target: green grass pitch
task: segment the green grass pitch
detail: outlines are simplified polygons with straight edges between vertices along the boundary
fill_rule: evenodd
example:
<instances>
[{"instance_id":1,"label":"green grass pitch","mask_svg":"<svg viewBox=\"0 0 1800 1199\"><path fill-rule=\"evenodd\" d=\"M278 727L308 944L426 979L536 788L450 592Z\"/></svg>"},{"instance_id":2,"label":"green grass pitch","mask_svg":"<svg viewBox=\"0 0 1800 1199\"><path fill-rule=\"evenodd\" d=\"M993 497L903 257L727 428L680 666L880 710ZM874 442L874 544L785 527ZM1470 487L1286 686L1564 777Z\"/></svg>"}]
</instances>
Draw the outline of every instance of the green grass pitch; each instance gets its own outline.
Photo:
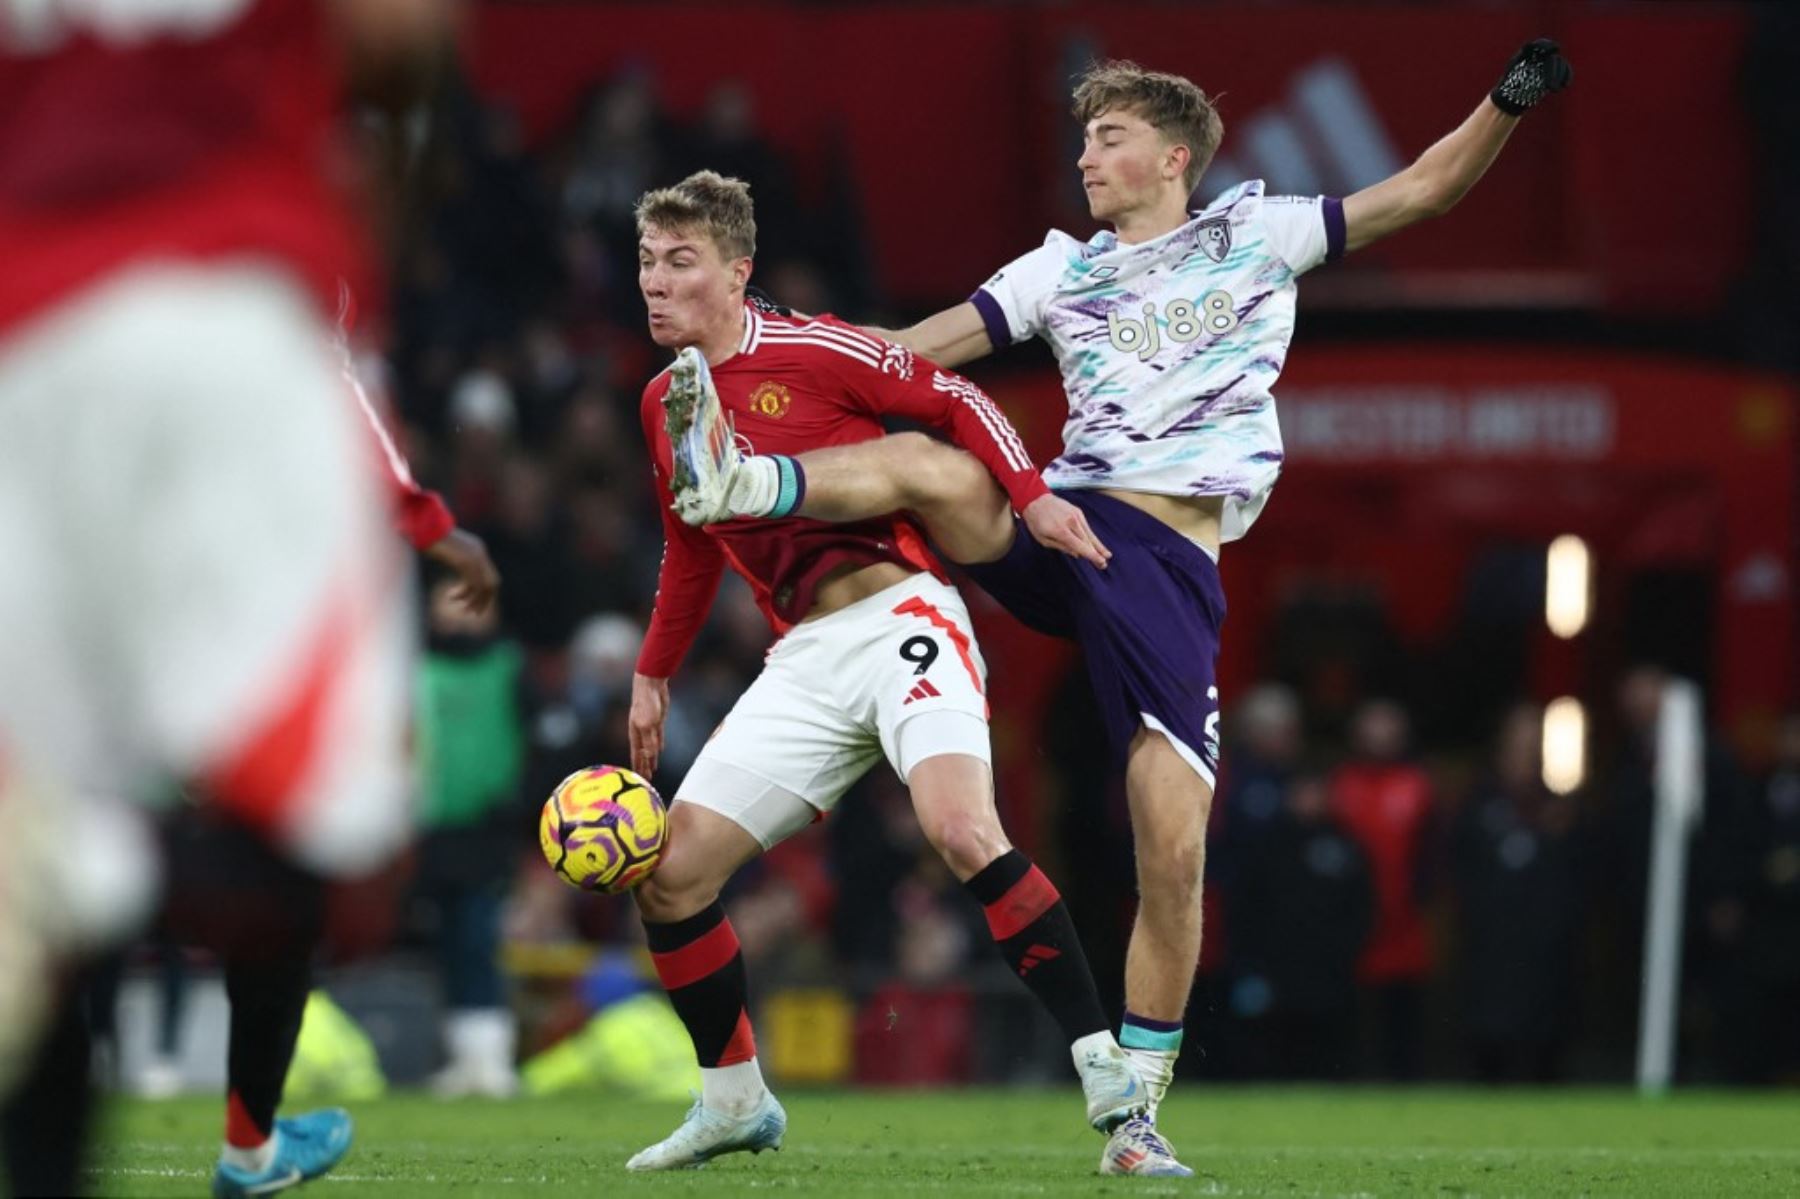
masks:
<instances>
[{"instance_id":1,"label":"green grass pitch","mask_svg":"<svg viewBox=\"0 0 1800 1199\"><path fill-rule=\"evenodd\" d=\"M1199 1177L1187 1181L1098 1178L1094 1173L1102 1141L1082 1127L1079 1094L1068 1090L922 1093L784 1093L791 1123L783 1152L727 1157L699 1171L632 1177L621 1168L627 1155L671 1130L682 1114L676 1106L613 1106L600 1094L556 1100L442 1103L410 1095L356 1105L357 1141L349 1157L312 1193L379 1197L571 1194L743 1195L753 1192L814 1195L1225 1195L1229 1196L1540 1195L1700 1196L1800 1195L1800 1094L1685 1093L1650 1102L1612 1091L1417 1091L1184 1088L1167 1103L1161 1123ZM166 1103L118 1102L112 1108L96 1156L95 1190L104 1195L165 1196L204 1194L220 1133L219 1103L190 1098Z\"/></svg>"}]
</instances>

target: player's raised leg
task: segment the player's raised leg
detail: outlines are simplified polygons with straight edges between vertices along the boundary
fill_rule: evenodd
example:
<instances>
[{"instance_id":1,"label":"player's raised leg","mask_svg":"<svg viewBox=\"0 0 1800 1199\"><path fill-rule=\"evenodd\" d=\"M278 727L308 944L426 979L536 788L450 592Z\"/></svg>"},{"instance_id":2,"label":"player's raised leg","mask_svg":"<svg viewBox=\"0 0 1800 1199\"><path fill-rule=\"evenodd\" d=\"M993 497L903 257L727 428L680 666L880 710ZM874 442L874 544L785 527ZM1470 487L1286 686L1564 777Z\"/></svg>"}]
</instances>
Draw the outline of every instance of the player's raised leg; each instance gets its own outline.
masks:
<instances>
[{"instance_id":1,"label":"player's raised leg","mask_svg":"<svg viewBox=\"0 0 1800 1199\"><path fill-rule=\"evenodd\" d=\"M1004 555L1015 537L1011 506L994 477L973 455L919 433L901 433L848 445L810 450L796 456L746 454L738 446L729 416L723 411L704 358L691 347L678 353L664 398L665 428L673 449L673 508L685 523L698 526L740 518L802 517L845 524L907 510L920 519L937 548L960 564L988 563ZM1111 554L1091 531L1082 512L1057 495L1047 494L1032 502L1022 514L1030 534L1042 543L1103 567Z\"/></svg>"},{"instance_id":2,"label":"player's raised leg","mask_svg":"<svg viewBox=\"0 0 1800 1199\"><path fill-rule=\"evenodd\" d=\"M985 759L968 752L938 752L914 764L906 776L923 833L968 892L983 908L991 934L1009 966L1057 1022L1068 1040L1087 1103L1087 1118L1094 1128L1108 1132L1147 1108L1147 1090L1111 1032L1084 952L1061 894L1025 854L1009 845L995 810L991 771ZM909 742L954 745L959 737L986 752L986 722L963 713L940 711L918 716L901 728L902 754Z\"/></svg>"},{"instance_id":3,"label":"player's raised leg","mask_svg":"<svg viewBox=\"0 0 1800 1199\"><path fill-rule=\"evenodd\" d=\"M921 521L934 544L950 559L959 563L990 562L1005 553L1015 534L1008 498L991 475L974 456L920 433L899 433L854 445L810 451L794 460L804 495L793 514L833 522L851 522L894 511L909 511Z\"/></svg>"},{"instance_id":4,"label":"player's raised leg","mask_svg":"<svg viewBox=\"0 0 1800 1199\"><path fill-rule=\"evenodd\" d=\"M903 433L846 446L809 451L800 455L744 455L738 447L702 356L690 347L678 353L664 400L666 430L673 450L674 474L671 483L677 513L690 524L707 524L740 517L799 517L849 523L908 509L920 518L934 542L956 562L984 562L999 557L1011 542L1013 527L1006 496L992 477L972 455L918 433Z\"/></svg>"},{"instance_id":5,"label":"player's raised leg","mask_svg":"<svg viewBox=\"0 0 1800 1199\"><path fill-rule=\"evenodd\" d=\"M763 850L757 838L731 818L679 799L671 808L668 851L655 873L635 893L655 967L676 1011L692 1038L702 1072L702 1096L673 1134L630 1158L627 1168L640 1171L692 1167L726 1152L779 1148L786 1124L785 1113L763 1083L747 1009L747 978L737 938L718 898L722 887L738 868Z\"/></svg>"}]
</instances>

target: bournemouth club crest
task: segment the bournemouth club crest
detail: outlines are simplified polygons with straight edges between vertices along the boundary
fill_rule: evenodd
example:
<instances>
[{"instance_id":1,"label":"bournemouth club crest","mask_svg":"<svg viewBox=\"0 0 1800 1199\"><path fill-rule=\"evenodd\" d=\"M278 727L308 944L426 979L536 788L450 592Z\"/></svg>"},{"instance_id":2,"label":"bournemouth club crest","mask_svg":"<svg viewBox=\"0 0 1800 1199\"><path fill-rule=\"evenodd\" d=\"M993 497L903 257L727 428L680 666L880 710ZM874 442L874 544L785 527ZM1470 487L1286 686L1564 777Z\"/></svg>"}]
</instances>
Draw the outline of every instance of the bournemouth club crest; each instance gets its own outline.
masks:
<instances>
[{"instance_id":1,"label":"bournemouth club crest","mask_svg":"<svg viewBox=\"0 0 1800 1199\"><path fill-rule=\"evenodd\" d=\"M1222 262L1230 251L1232 242L1230 222L1228 216L1208 219L1199 223L1196 234L1198 248L1216 263Z\"/></svg>"}]
</instances>

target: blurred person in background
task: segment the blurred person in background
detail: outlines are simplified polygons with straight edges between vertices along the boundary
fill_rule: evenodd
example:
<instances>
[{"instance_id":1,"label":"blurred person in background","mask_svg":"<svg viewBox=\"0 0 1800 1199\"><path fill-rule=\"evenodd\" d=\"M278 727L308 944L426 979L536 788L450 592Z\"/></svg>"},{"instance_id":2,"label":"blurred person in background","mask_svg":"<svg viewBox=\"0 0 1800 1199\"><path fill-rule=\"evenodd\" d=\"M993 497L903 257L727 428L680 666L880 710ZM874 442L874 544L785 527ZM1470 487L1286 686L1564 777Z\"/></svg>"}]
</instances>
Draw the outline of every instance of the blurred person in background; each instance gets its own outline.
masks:
<instances>
[{"instance_id":1,"label":"blurred person in background","mask_svg":"<svg viewBox=\"0 0 1800 1199\"><path fill-rule=\"evenodd\" d=\"M29 760L7 765L8 778L44 778L48 788L3 790L85 804L90 817L169 778L198 781L218 818L257 830L292 869L351 876L384 863L404 838L406 622L397 556L383 529L366 440L327 342L339 279L363 279L367 263L341 185L341 113L346 82L395 96L443 46L452 6L429 0L173 0L121 14L78 6L9 6L0 24L0 259L0 554L16 566L0 577L0 620L32 634L0 642L0 734ZM33 1194L75 1191L86 1121L87 1042L75 1004L62 1004L56 1030L5 1115L13 1187ZM214 1186L222 1193L279 1189L329 1168L348 1147L349 1121L339 1112L274 1123L290 1037L280 1028L242 1050L263 1059L256 1092L234 1109ZM148 905L141 891L116 904L55 903L56 877L42 891L53 901L30 935L56 952L112 937ZM145 851L126 845L71 886L96 895L134 876ZM303 933L312 905L268 886L272 924ZM284 987L234 991L233 1013L283 1003ZM246 860L226 850L209 882L228 877ZM269 875L251 870L244 887L259 890ZM130 827L123 810L99 824Z\"/></svg>"},{"instance_id":2,"label":"blurred person in background","mask_svg":"<svg viewBox=\"0 0 1800 1199\"><path fill-rule=\"evenodd\" d=\"M1217 563L1221 545L1244 536L1265 505L1285 460L1272 393L1293 334L1299 275L1452 208L1485 174L1526 112L1568 83L1573 73L1554 42L1541 38L1520 47L1474 112L1401 172L1348 196L1267 196L1261 179L1239 184L1196 213L1189 204L1224 135L1214 101L1187 79L1119 61L1092 65L1075 88L1073 114L1084 126L1080 171L1091 217L1111 227L1084 241L1059 231L991 277L968 300L902 331L871 330L950 368L1035 336L1049 342L1058 359L1070 407L1062 454L1045 474L1080 509L1082 537L1113 552L1105 563L1046 552L1032 536L970 547L960 513L986 512L994 482L952 463L956 454L926 439L888 438L872 445L803 454L799 463L752 453L733 466L712 520L790 514L845 521L905 508L920 513L933 539L1028 626L1081 643L1130 797L1142 900L1129 951L1121 1038L1154 1091L1150 1113L1117 1130L1102 1160L1108 1173L1185 1173L1153 1119L1174 1074L1201 947L1205 837L1218 764L1216 663L1225 604ZM779 472L801 499L778 505L770 480Z\"/></svg>"},{"instance_id":3,"label":"blurred person in background","mask_svg":"<svg viewBox=\"0 0 1800 1199\"><path fill-rule=\"evenodd\" d=\"M607 1103L662 1103L682 1101L701 1083L688 1033L655 983L644 976L630 952L610 949L601 951L582 980L572 1001L584 1023L526 1060L520 1071L523 1091L532 1096L583 1092L604 1096Z\"/></svg>"},{"instance_id":4,"label":"blurred person in background","mask_svg":"<svg viewBox=\"0 0 1800 1199\"><path fill-rule=\"evenodd\" d=\"M450 431L448 450L450 499L456 510L466 519L482 527L507 518L503 505L509 488L504 474L514 452L518 412L510 384L500 375L488 369L472 369L457 376L450 388L447 402ZM516 566L505 573L517 578Z\"/></svg>"},{"instance_id":5,"label":"blurred person in background","mask_svg":"<svg viewBox=\"0 0 1800 1199\"><path fill-rule=\"evenodd\" d=\"M1136 875L1127 792L1107 755L1096 752L1093 731L1103 717L1083 662L1072 659L1049 695L1040 728L1021 727L1014 736L1041 737L1047 792L1043 801L1054 814L1062 861L1066 863L1065 896L1091 959L1108 1012L1117 1011L1124 1005L1124 975L1129 930L1136 911Z\"/></svg>"},{"instance_id":6,"label":"blurred person in background","mask_svg":"<svg viewBox=\"0 0 1800 1199\"><path fill-rule=\"evenodd\" d=\"M1733 812L1723 816L1717 878L1705 914L1708 934L1722 959L1716 1013L1726 1080L1739 1084L1767 1084L1800 1079L1800 937L1800 712L1791 712L1780 724L1775 765Z\"/></svg>"},{"instance_id":7,"label":"blurred person in background","mask_svg":"<svg viewBox=\"0 0 1800 1199\"><path fill-rule=\"evenodd\" d=\"M1245 694L1233 711L1233 752L1221 778L1218 847L1228 855L1216 867L1221 872L1235 871L1242 864L1233 856L1240 847L1248 848L1281 816L1287 804L1288 789L1299 768L1303 741L1300 705L1294 691L1281 683L1260 683Z\"/></svg>"},{"instance_id":8,"label":"blurred person in background","mask_svg":"<svg viewBox=\"0 0 1800 1199\"><path fill-rule=\"evenodd\" d=\"M561 780L585 766L628 758L629 748L626 721L630 699L632 669L643 638L637 621L616 613L602 613L590 617L578 627L568 646L561 687L542 697L534 721L527 793L535 797L547 797ZM681 721L671 729L671 739L693 735Z\"/></svg>"},{"instance_id":9,"label":"blurred person in background","mask_svg":"<svg viewBox=\"0 0 1800 1199\"><path fill-rule=\"evenodd\" d=\"M188 1001L191 973L184 948L169 937L154 937L150 945L155 973L155 990L157 1017L149 1056L130 1077L117 1080L128 1092L143 1098L158 1099L173 1097L186 1089L186 1081L181 1062L182 1033L189 1008ZM119 1050L115 1008L114 1024L111 1030L117 1067ZM113 986L123 980L123 966L125 959L121 957L121 971Z\"/></svg>"},{"instance_id":10,"label":"blurred person in background","mask_svg":"<svg viewBox=\"0 0 1800 1199\"><path fill-rule=\"evenodd\" d=\"M628 718L634 669L644 639L642 627L635 619L616 612L602 612L582 622L569 644L562 688L540 701L534 724L527 794L546 798L559 782L575 771L597 763L630 760ZM706 698L690 688L672 700L664 728L663 766L673 775L683 775L724 711L712 712Z\"/></svg>"},{"instance_id":11,"label":"blurred person in background","mask_svg":"<svg viewBox=\"0 0 1800 1199\"><path fill-rule=\"evenodd\" d=\"M1643 934L1643 911L1648 880L1655 806L1655 774L1658 721L1669 675L1659 666L1642 662L1629 668L1620 678L1615 692L1620 741L1610 774L1607 845L1611 900L1620 933L1617 942L1630 966L1621 973L1632 995L1636 994Z\"/></svg>"},{"instance_id":12,"label":"blurred person in background","mask_svg":"<svg viewBox=\"0 0 1800 1199\"><path fill-rule=\"evenodd\" d=\"M601 284L597 297L608 317L624 326L638 317L631 282L637 236L633 210L637 200L659 180L675 175L680 137L657 101L654 77L648 67L634 63L595 90L586 103L565 152L566 161L560 199L564 224L591 237Z\"/></svg>"},{"instance_id":13,"label":"blurred person in background","mask_svg":"<svg viewBox=\"0 0 1800 1199\"><path fill-rule=\"evenodd\" d=\"M828 825L838 892L830 913L835 956L848 967L857 1001L855 1079L865 1085L942 1085L968 1082L974 1065L979 1032L970 972L986 956L977 949L987 939L980 917L957 895L958 885L921 831L906 790L897 781L874 773L864 779ZM1004 1058L1018 1049L1017 1039L998 1036L980 1046L986 1059Z\"/></svg>"},{"instance_id":14,"label":"blurred person in background","mask_svg":"<svg viewBox=\"0 0 1800 1199\"><path fill-rule=\"evenodd\" d=\"M508 1001L499 961L501 907L531 824L520 793L529 717L523 654L516 644L498 635L499 609L492 603L474 610L458 598L459 581L449 577L433 582L428 593L427 642L419 677L417 711L422 800L415 893L432 919L447 1012L443 1030L449 1061L431 1083L438 1095L505 1097L515 1092L516 1023Z\"/></svg>"},{"instance_id":15,"label":"blurred person in background","mask_svg":"<svg viewBox=\"0 0 1800 1199\"><path fill-rule=\"evenodd\" d=\"M574 565L569 536L570 520L549 464L525 451L512 448L499 471L491 522L483 529L497 566L509 581L508 629L533 656L558 653L567 643L581 618L565 582Z\"/></svg>"},{"instance_id":16,"label":"blurred person in background","mask_svg":"<svg viewBox=\"0 0 1800 1199\"><path fill-rule=\"evenodd\" d=\"M725 447L734 445L722 390L741 434L788 451L881 436L881 416L916 418L948 432L1002 482L1013 502L1055 522L1079 516L1048 493L1008 424L979 389L839 322L798 319L746 296L756 245L754 211L746 184L703 171L639 200L639 279L653 339L677 356L643 391L642 422L663 515L665 547L656 602L632 687L632 764L647 777L659 761L671 677L692 647L729 563L749 584L779 641L682 782L670 812L669 849L635 894L657 971L695 1042L703 1073L702 1097L675 1132L626 1163L633 1170L681 1169L725 1153L780 1146L786 1115L762 1079L746 1005L745 965L719 893L736 871L832 810L853 783L883 757L906 783L925 836L988 916L992 939L1066 1035L1092 1126L1105 1131L1143 1107L1145 1088L1112 1036L1064 902L1052 884L1004 835L993 801L985 672L964 606L908 519L892 512L851 528L802 519L697 529ZM797 502L792 476L776 476L770 501ZM1004 501L985 506L990 531L1011 519Z\"/></svg>"},{"instance_id":17,"label":"blurred person in background","mask_svg":"<svg viewBox=\"0 0 1800 1199\"><path fill-rule=\"evenodd\" d=\"M971 1079L976 1056L975 997L967 974L975 938L955 903L956 880L933 855L915 858L914 867L887 898L896 919L890 977L870 994L857 1014L856 1079L860 1084L878 1086L938 1086L967 1084Z\"/></svg>"},{"instance_id":18,"label":"blurred person in background","mask_svg":"<svg viewBox=\"0 0 1800 1199\"><path fill-rule=\"evenodd\" d=\"M1350 757L1329 775L1333 813L1361 846L1371 865L1377 898L1375 922L1359 963L1358 977L1373 1005L1376 1032L1375 1065L1382 1078L1410 1081L1421 1075L1424 1027L1423 998L1433 965L1433 950L1424 908L1436 870L1435 801L1429 775L1409 758L1410 721L1404 709L1389 699L1365 702L1352 718Z\"/></svg>"},{"instance_id":19,"label":"blurred person in background","mask_svg":"<svg viewBox=\"0 0 1800 1199\"><path fill-rule=\"evenodd\" d=\"M1229 1049L1245 1076L1285 1079L1343 1079L1352 1074L1356 1049L1356 965L1373 922L1374 895L1368 856L1331 812L1329 788L1321 775L1300 772L1278 795L1279 806L1257 837L1244 844L1225 895L1228 926L1227 961L1232 1011L1244 1043Z\"/></svg>"},{"instance_id":20,"label":"blurred person in background","mask_svg":"<svg viewBox=\"0 0 1800 1199\"><path fill-rule=\"evenodd\" d=\"M1575 797L1551 794L1542 778L1542 709L1530 704L1514 707L1498 730L1489 771L1455 817L1452 833L1452 873L1458 917L1462 1024L1477 1077L1487 1083L1552 1083L1563 1079L1565 1052L1577 1010L1576 966L1580 935L1586 919L1585 858Z\"/></svg>"},{"instance_id":21,"label":"blurred person in background","mask_svg":"<svg viewBox=\"0 0 1800 1199\"><path fill-rule=\"evenodd\" d=\"M830 309L808 307L802 297L787 290L790 281L773 277L782 265L777 259L802 244L810 221L802 208L790 166L758 129L754 92L741 80L729 79L717 83L708 94L696 124L682 140L680 175L707 168L724 176L744 180L758 200L760 213L758 237L771 261L771 284L774 294L803 311L826 311Z\"/></svg>"}]
</instances>

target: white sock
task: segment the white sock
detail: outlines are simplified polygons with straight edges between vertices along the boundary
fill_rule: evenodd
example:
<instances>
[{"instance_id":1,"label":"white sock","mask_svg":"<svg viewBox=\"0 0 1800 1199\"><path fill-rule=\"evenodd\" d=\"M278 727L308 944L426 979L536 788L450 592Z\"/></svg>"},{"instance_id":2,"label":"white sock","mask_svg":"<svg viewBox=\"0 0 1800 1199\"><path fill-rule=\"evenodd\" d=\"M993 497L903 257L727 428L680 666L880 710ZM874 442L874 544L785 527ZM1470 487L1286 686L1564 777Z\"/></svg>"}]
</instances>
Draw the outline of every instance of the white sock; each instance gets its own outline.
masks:
<instances>
[{"instance_id":1,"label":"white sock","mask_svg":"<svg viewBox=\"0 0 1800 1199\"><path fill-rule=\"evenodd\" d=\"M221 1161L236 1168L253 1173L260 1173L269 1169L275 1159L278 1131L259 1146L247 1148L225 1144L221 1154Z\"/></svg>"},{"instance_id":2,"label":"white sock","mask_svg":"<svg viewBox=\"0 0 1800 1199\"><path fill-rule=\"evenodd\" d=\"M1122 1050L1136 1067L1150 1095L1149 1117L1154 1120L1156 1113L1172 1082L1179 1050L1154 1050L1127 1047Z\"/></svg>"},{"instance_id":3,"label":"white sock","mask_svg":"<svg viewBox=\"0 0 1800 1199\"><path fill-rule=\"evenodd\" d=\"M728 1066L701 1069L702 1083L702 1101L705 1107L735 1118L745 1117L756 1109L767 1089L756 1058Z\"/></svg>"},{"instance_id":4,"label":"white sock","mask_svg":"<svg viewBox=\"0 0 1800 1199\"><path fill-rule=\"evenodd\" d=\"M1100 1053L1110 1057L1120 1052L1114 1035L1108 1028L1079 1038L1071 1043L1071 1053L1078 1067L1089 1053Z\"/></svg>"},{"instance_id":5,"label":"white sock","mask_svg":"<svg viewBox=\"0 0 1800 1199\"><path fill-rule=\"evenodd\" d=\"M776 505L780 490L780 474L777 461L772 457L753 455L742 458L728 488L726 499L727 508L735 516L761 517L769 514Z\"/></svg>"}]
</instances>

